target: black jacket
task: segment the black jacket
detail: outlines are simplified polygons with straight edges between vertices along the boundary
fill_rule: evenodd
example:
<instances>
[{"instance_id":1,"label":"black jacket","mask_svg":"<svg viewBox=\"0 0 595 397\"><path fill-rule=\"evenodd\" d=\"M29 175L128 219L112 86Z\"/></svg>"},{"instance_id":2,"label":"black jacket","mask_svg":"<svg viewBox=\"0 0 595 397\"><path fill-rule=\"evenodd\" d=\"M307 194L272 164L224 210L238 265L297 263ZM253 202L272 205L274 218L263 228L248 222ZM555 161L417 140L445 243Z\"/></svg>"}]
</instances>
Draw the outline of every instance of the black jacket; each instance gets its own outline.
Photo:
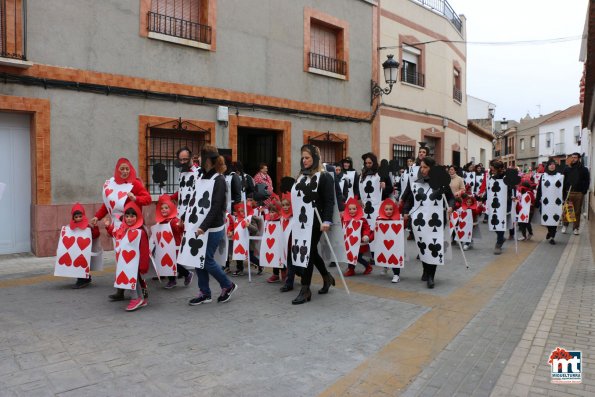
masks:
<instances>
[{"instance_id":1,"label":"black jacket","mask_svg":"<svg viewBox=\"0 0 595 397\"><path fill-rule=\"evenodd\" d=\"M226 204L226 195L227 187L224 175L219 175L213 180L215 181L213 191L211 198L211 205L208 214L201 224L199 228L205 232L209 229L223 226L225 220ZM203 175L202 179L210 179L216 172L214 168L207 173Z\"/></svg>"},{"instance_id":2,"label":"black jacket","mask_svg":"<svg viewBox=\"0 0 595 397\"><path fill-rule=\"evenodd\" d=\"M580 192L584 194L588 192L590 183L590 179L589 170L583 166L581 162L577 162L576 164L566 167L563 172L564 178L564 195L565 197L571 187L573 192Z\"/></svg>"},{"instance_id":3,"label":"black jacket","mask_svg":"<svg viewBox=\"0 0 595 397\"><path fill-rule=\"evenodd\" d=\"M234 173L231 173L231 197L232 205L238 203L242 201L242 195L241 197L242 189L242 181L241 177Z\"/></svg>"}]
</instances>

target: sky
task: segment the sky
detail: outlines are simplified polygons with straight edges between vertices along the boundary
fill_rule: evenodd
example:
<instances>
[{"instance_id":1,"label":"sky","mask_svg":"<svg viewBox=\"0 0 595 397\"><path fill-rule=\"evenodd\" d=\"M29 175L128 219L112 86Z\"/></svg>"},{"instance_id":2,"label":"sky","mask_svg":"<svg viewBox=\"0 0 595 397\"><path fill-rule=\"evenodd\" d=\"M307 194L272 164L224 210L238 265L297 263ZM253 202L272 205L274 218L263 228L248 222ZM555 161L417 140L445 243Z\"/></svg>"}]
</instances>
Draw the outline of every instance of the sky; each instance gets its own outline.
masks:
<instances>
[{"instance_id":1,"label":"sky","mask_svg":"<svg viewBox=\"0 0 595 397\"><path fill-rule=\"evenodd\" d=\"M470 42L505 42L525 40L540 40L583 35L588 0L498 0L494 1L480 0L447 0L457 14L464 14L467 20L467 94L496 104L495 120L518 120L528 113L533 117L564 109L579 103L579 84L584 65L579 61L581 39L559 43L532 45L475 45Z\"/></svg>"}]
</instances>

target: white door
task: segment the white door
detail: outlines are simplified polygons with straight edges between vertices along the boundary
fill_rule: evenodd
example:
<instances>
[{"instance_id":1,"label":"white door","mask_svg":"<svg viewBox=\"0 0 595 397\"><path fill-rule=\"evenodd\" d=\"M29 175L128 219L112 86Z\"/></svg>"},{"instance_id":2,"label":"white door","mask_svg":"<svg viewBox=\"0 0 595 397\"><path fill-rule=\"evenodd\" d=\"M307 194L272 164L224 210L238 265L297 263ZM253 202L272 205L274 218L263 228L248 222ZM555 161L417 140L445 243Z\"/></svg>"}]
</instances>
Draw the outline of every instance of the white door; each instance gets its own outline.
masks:
<instances>
[{"instance_id":1,"label":"white door","mask_svg":"<svg viewBox=\"0 0 595 397\"><path fill-rule=\"evenodd\" d=\"M0 113L0 183L5 185L0 200L0 254L31 252L30 231L31 191L30 127L30 116L25 114L5 113Z\"/></svg>"}]
</instances>

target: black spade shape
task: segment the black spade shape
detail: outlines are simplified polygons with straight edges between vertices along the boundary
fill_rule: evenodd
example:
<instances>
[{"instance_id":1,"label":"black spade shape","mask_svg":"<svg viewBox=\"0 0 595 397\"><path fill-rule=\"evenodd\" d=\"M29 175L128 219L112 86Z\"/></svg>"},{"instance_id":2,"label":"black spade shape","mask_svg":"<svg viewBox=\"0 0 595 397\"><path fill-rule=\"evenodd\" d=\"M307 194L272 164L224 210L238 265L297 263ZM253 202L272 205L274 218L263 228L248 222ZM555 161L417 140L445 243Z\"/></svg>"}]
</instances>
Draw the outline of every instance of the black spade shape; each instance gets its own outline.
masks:
<instances>
[{"instance_id":1,"label":"black spade shape","mask_svg":"<svg viewBox=\"0 0 595 397\"><path fill-rule=\"evenodd\" d=\"M557 180L555 183L555 187L560 188L562 185L560 181L561 180Z\"/></svg>"},{"instance_id":2,"label":"black spade shape","mask_svg":"<svg viewBox=\"0 0 595 397\"><path fill-rule=\"evenodd\" d=\"M547 179L544 183L545 188L546 187L550 187L551 186L551 182L548 180Z\"/></svg>"},{"instance_id":3,"label":"black spade shape","mask_svg":"<svg viewBox=\"0 0 595 397\"><path fill-rule=\"evenodd\" d=\"M556 214L555 215L554 213L553 218L557 223L560 219L560 215Z\"/></svg>"},{"instance_id":4,"label":"black spade shape","mask_svg":"<svg viewBox=\"0 0 595 397\"><path fill-rule=\"evenodd\" d=\"M561 205L562 204L562 200L560 198L556 198L555 204L557 205Z\"/></svg>"},{"instance_id":5,"label":"black spade shape","mask_svg":"<svg viewBox=\"0 0 595 397\"><path fill-rule=\"evenodd\" d=\"M542 216L543 220L547 222L547 221L549 218L550 217L546 214L543 214Z\"/></svg>"},{"instance_id":6,"label":"black spade shape","mask_svg":"<svg viewBox=\"0 0 595 397\"><path fill-rule=\"evenodd\" d=\"M546 196L543 200L543 204L546 205L550 204L549 203L549 200Z\"/></svg>"}]
</instances>

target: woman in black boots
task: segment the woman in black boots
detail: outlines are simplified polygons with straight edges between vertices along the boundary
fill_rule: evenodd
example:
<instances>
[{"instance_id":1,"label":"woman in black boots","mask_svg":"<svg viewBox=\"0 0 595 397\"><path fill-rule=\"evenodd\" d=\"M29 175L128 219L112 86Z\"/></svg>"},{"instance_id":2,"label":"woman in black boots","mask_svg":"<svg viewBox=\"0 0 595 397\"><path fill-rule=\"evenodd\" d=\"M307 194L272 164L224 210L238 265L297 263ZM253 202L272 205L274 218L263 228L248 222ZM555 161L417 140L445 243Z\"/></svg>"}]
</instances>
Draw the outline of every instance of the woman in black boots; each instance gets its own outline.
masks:
<instances>
[{"instance_id":1,"label":"woman in black boots","mask_svg":"<svg viewBox=\"0 0 595 397\"><path fill-rule=\"evenodd\" d=\"M292 198L291 202L294 220L292 227L291 246L291 258L293 266L302 268L301 282L302 286L298 296L293 300L291 304L303 304L311 299L310 286L314 265L323 277L323 287L318 291L319 295L328 293L330 286L335 285L335 281L326 268L323 260L319 254L317 246L323 233L329 230L332 222L334 207L334 181L333 176L324 171L320 159L320 153L318 147L311 145L304 145L301 149L301 170L291 191ZM318 213L322 221L322 225L318 218Z\"/></svg>"}]
</instances>

